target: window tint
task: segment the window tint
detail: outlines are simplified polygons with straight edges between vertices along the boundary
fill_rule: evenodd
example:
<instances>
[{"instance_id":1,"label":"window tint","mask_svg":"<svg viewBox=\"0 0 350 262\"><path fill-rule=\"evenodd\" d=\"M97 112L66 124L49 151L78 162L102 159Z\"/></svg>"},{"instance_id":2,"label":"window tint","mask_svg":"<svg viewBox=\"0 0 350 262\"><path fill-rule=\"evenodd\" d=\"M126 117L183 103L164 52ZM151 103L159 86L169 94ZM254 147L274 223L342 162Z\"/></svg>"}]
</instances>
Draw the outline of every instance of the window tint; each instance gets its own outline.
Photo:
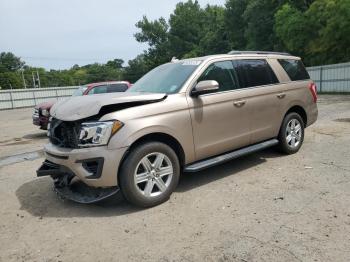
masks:
<instances>
[{"instance_id":1,"label":"window tint","mask_svg":"<svg viewBox=\"0 0 350 262\"><path fill-rule=\"evenodd\" d=\"M94 94L98 94L107 93L107 85L100 85L102 86L97 86L91 89L88 94L90 95Z\"/></svg>"},{"instance_id":2,"label":"window tint","mask_svg":"<svg viewBox=\"0 0 350 262\"><path fill-rule=\"evenodd\" d=\"M286 72L291 80L293 81L310 79L310 77L303 64L301 61L302 60L286 59L278 59L279 62Z\"/></svg>"},{"instance_id":3,"label":"window tint","mask_svg":"<svg viewBox=\"0 0 350 262\"><path fill-rule=\"evenodd\" d=\"M218 82L219 84L219 90L217 91L225 91L234 89L238 88L234 70L233 65L231 61L223 61L221 62L217 62L212 64L208 67L197 81L198 82L206 80L214 80Z\"/></svg>"},{"instance_id":4,"label":"window tint","mask_svg":"<svg viewBox=\"0 0 350 262\"><path fill-rule=\"evenodd\" d=\"M107 93L119 92L123 92L127 90L128 88L127 84L112 84L107 86Z\"/></svg>"},{"instance_id":5,"label":"window tint","mask_svg":"<svg viewBox=\"0 0 350 262\"><path fill-rule=\"evenodd\" d=\"M239 79L240 87L243 88L265 85L274 84L279 82L276 76L269 65L266 60L262 59L249 59L245 60L234 60L233 62L237 71Z\"/></svg>"}]
</instances>

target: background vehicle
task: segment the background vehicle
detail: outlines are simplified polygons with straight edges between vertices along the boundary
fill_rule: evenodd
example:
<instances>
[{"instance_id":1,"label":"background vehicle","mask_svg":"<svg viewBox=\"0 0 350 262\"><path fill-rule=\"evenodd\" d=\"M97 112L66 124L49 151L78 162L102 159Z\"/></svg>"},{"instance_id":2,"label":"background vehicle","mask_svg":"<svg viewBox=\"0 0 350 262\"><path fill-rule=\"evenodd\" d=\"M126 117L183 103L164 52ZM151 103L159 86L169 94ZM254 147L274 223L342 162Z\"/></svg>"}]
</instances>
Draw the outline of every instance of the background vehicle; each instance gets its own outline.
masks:
<instances>
[{"instance_id":1,"label":"background vehicle","mask_svg":"<svg viewBox=\"0 0 350 262\"><path fill-rule=\"evenodd\" d=\"M94 202L115 193L120 189L127 200L136 205L147 207L156 205L167 200L177 185L181 171L193 172L201 170L267 147L278 145L281 151L288 154L296 153L301 147L304 137L304 129L316 121L318 113L316 87L310 78L299 58L283 53L253 52L233 52L227 55L215 55L171 62L155 68L140 79L127 92L96 97L77 97L55 104L52 110L51 127L49 131L50 143L45 148L46 160L38 171L38 176L50 175L54 178L57 191L61 194L78 202ZM82 195L67 194L67 190L73 188L71 182L80 181L88 188L99 193Z\"/></svg>"},{"instance_id":2,"label":"background vehicle","mask_svg":"<svg viewBox=\"0 0 350 262\"><path fill-rule=\"evenodd\" d=\"M119 92L123 92L127 90L131 85L128 81L108 81L110 82L105 82L91 83L81 87L76 90L73 94L73 96L89 95L96 94L106 93ZM33 120L33 124L38 126L46 131L50 115L50 110L53 105L56 101L51 101L42 103L35 106L32 118Z\"/></svg>"}]
</instances>

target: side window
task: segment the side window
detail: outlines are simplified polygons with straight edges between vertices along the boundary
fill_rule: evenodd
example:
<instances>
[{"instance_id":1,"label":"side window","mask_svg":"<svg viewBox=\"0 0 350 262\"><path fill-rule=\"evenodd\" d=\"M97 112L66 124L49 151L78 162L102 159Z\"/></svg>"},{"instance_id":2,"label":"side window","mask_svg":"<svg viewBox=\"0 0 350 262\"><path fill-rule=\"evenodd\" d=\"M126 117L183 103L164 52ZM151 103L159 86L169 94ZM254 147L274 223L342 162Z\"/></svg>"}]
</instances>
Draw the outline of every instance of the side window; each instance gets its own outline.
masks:
<instances>
[{"instance_id":1,"label":"side window","mask_svg":"<svg viewBox=\"0 0 350 262\"><path fill-rule=\"evenodd\" d=\"M245 60L234 60L233 62L237 71L240 85L243 88L265 85L274 84L279 82L275 74L265 59L247 59Z\"/></svg>"},{"instance_id":2,"label":"side window","mask_svg":"<svg viewBox=\"0 0 350 262\"><path fill-rule=\"evenodd\" d=\"M119 92L123 92L127 90L128 88L127 84L112 84L107 86L107 93Z\"/></svg>"},{"instance_id":3,"label":"side window","mask_svg":"<svg viewBox=\"0 0 350 262\"><path fill-rule=\"evenodd\" d=\"M102 86L97 86L93 88L89 91L88 95L99 94L106 93L107 91L107 85L100 85Z\"/></svg>"},{"instance_id":4,"label":"side window","mask_svg":"<svg viewBox=\"0 0 350 262\"><path fill-rule=\"evenodd\" d=\"M278 61L286 72L291 80L293 81L310 79L310 77L303 64L301 61L302 60L288 59L278 59Z\"/></svg>"},{"instance_id":5,"label":"side window","mask_svg":"<svg viewBox=\"0 0 350 262\"><path fill-rule=\"evenodd\" d=\"M206 80L214 80L218 82L219 84L219 90L217 91L225 91L232 90L238 88L234 70L233 65L231 61L223 61L221 62L216 62L210 65L209 66L199 78L197 81L198 82Z\"/></svg>"}]
</instances>

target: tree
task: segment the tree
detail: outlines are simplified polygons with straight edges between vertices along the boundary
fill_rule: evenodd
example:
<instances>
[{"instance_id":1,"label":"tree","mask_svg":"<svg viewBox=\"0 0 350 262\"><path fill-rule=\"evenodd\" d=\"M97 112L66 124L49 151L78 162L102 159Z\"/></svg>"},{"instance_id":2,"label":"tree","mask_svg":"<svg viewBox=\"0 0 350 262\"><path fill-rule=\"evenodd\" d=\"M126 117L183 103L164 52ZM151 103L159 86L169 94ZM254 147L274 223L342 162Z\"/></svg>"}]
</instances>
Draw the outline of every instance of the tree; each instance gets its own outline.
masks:
<instances>
[{"instance_id":1,"label":"tree","mask_svg":"<svg viewBox=\"0 0 350 262\"><path fill-rule=\"evenodd\" d=\"M275 15L275 31L278 38L282 40L288 51L294 54L304 56L307 52L308 47L310 38L310 34L313 29L312 26L307 19L303 13L303 12L294 7L289 4L285 4Z\"/></svg>"},{"instance_id":2,"label":"tree","mask_svg":"<svg viewBox=\"0 0 350 262\"><path fill-rule=\"evenodd\" d=\"M145 61L145 56L143 53L142 55L138 55L135 59L131 60L128 62L128 66L124 69L123 78L123 79L131 82L132 83L136 82L137 80L150 70L149 65L148 67Z\"/></svg>"},{"instance_id":3,"label":"tree","mask_svg":"<svg viewBox=\"0 0 350 262\"><path fill-rule=\"evenodd\" d=\"M157 20L153 21L149 21L144 15L143 19L136 24L136 27L142 31L135 34L135 37L138 42L145 43L149 44L149 48L143 56L144 62L150 69L160 64L165 62L170 56L169 52L170 50L168 44L168 38L169 34L168 32L169 26L165 19L161 17Z\"/></svg>"},{"instance_id":4,"label":"tree","mask_svg":"<svg viewBox=\"0 0 350 262\"><path fill-rule=\"evenodd\" d=\"M170 16L169 23L170 27L169 32L170 47L173 55L180 58L185 57L191 57L200 55L201 51L199 47L199 43L201 39L205 20L204 19L204 13L197 1L188 0L190 1L178 3L174 11Z\"/></svg>"},{"instance_id":5,"label":"tree","mask_svg":"<svg viewBox=\"0 0 350 262\"><path fill-rule=\"evenodd\" d=\"M247 6L249 0L227 0L225 6L226 6L225 13L225 28L228 33L228 36L230 45L230 49L235 50L244 50L247 45L245 35L245 29L247 25L246 21L243 16Z\"/></svg>"},{"instance_id":6,"label":"tree","mask_svg":"<svg viewBox=\"0 0 350 262\"><path fill-rule=\"evenodd\" d=\"M1 89L15 89L22 88L23 86L21 79L21 76L16 72L11 72L7 71L9 72L1 72L0 75L0 85Z\"/></svg>"},{"instance_id":7,"label":"tree","mask_svg":"<svg viewBox=\"0 0 350 262\"><path fill-rule=\"evenodd\" d=\"M204 19L203 27L201 31L200 41L197 48L199 56L222 53L226 53L231 50L228 32L225 25L225 7L207 5L207 6L203 11L203 21Z\"/></svg>"},{"instance_id":8,"label":"tree","mask_svg":"<svg viewBox=\"0 0 350 262\"><path fill-rule=\"evenodd\" d=\"M106 63L106 66L114 69L121 69L123 67L124 61L125 60L119 59L113 59L115 60L111 60Z\"/></svg>"},{"instance_id":9,"label":"tree","mask_svg":"<svg viewBox=\"0 0 350 262\"><path fill-rule=\"evenodd\" d=\"M350 61L350 0L316 0L311 3L308 9L304 11L299 10L289 4L285 4L275 15L275 29L276 33L288 50L305 58L304 61L309 65L315 65L345 62Z\"/></svg>"},{"instance_id":10,"label":"tree","mask_svg":"<svg viewBox=\"0 0 350 262\"><path fill-rule=\"evenodd\" d=\"M14 72L22 68L25 64L20 58L15 56L13 53L9 52L1 52L0 55L0 72Z\"/></svg>"}]
</instances>

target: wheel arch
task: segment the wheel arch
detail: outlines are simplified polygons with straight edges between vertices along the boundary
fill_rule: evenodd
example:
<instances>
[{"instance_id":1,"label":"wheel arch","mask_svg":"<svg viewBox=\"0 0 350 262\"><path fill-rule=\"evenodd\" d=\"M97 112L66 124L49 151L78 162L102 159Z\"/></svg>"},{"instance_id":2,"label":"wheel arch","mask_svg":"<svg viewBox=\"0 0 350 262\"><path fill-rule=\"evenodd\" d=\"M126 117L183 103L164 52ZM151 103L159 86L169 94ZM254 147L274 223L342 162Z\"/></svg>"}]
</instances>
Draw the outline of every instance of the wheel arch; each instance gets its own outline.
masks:
<instances>
[{"instance_id":1,"label":"wheel arch","mask_svg":"<svg viewBox=\"0 0 350 262\"><path fill-rule=\"evenodd\" d=\"M160 132L156 132L152 133L146 134L140 137L133 142L125 153L122 159L118 168L118 185L119 183L119 172L120 168L128 155L134 148L144 143L151 142L161 142L167 145L172 148L178 157L181 169L185 166L185 160L186 162L185 154L184 150L179 141L174 137L166 133Z\"/></svg>"},{"instance_id":2,"label":"wheel arch","mask_svg":"<svg viewBox=\"0 0 350 262\"><path fill-rule=\"evenodd\" d=\"M305 110L302 106L298 105L293 105L295 106L291 106L286 112L283 118L284 119L288 114L293 112L298 113L301 117L304 123L303 123L305 128L307 125L307 114Z\"/></svg>"}]
</instances>

